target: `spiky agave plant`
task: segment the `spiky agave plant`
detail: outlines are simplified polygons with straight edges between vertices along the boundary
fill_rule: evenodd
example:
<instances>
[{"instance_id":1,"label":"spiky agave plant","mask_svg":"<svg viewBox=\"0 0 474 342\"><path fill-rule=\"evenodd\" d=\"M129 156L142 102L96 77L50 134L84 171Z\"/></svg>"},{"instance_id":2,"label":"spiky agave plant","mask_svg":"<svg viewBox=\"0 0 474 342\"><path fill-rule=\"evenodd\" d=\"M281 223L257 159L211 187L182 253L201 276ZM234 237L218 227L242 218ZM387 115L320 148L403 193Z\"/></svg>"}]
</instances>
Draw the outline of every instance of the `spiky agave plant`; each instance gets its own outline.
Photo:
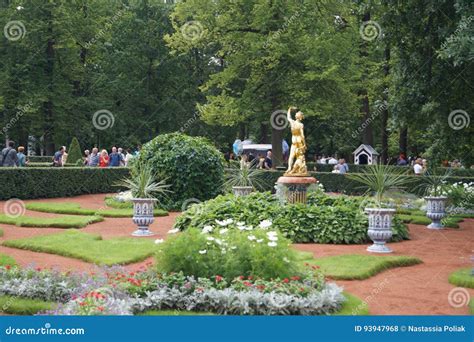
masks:
<instances>
[{"instance_id":1,"label":"spiky agave plant","mask_svg":"<svg viewBox=\"0 0 474 342\"><path fill-rule=\"evenodd\" d=\"M446 179L451 175L451 171L452 170L448 169L444 172L440 172L438 168L431 168L426 171L421 178L421 183L415 188L422 191L425 196L432 196L437 197L441 196L445 187Z\"/></svg>"},{"instance_id":2,"label":"spiky agave plant","mask_svg":"<svg viewBox=\"0 0 474 342\"><path fill-rule=\"evenodd\" d=\"M233 166L227 170L226 175L226 180L223 186L230 187L252 187L255 189L265 189L266 181L264 177L265 173L265 170L257 168L255 163L250 163L249 165L245 165L241 167Z\"/></svg>"},{"instance_id":3,"label":"spiky agave plant","mask_svg":"<svg viewBox=\"0 0 474 342\"><path fill-rule=\"evenodd\" d=\"M370 194L374 195L377 205L380 207L385 194L391 190L399 190L401 189L412 180L407 177L406 171L400 168L382 164L368 165L361 173L346 174L346 177L362 184L362 188L366 188L366 194Z\"/></svg>"},{"instance_id":4,"label":"spiky agave plant","mask_svg":"<svg viewBox=\"0 0 474 342\"><path fill-rule=\"evenodd\" d=\"M130 178L125 178L116 183L116 186L124 187L130 190L134 198L155 198L159 195L166 196L166 194L172 192L169 188L172 185L166 184L166 180L161 180L157 181L158 177L146 163L137 163L132 170Z\"/></svg>"}]
</instances>

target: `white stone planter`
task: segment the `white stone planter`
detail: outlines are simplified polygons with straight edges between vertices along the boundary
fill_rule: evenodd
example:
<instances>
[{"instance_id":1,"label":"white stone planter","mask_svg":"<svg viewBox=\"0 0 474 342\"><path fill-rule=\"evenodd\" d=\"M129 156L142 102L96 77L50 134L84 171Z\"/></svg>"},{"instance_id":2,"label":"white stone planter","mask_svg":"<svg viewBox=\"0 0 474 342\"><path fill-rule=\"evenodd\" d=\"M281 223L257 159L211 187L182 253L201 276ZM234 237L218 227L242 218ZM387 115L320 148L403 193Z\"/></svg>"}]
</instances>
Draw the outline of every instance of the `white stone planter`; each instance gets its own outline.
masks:
<instances>
[{"instance_id":1,"label":"white stone planter","mask_svg":"<svg viewBox=\"0 0 474 342\"><path fill-rule=\"evenodd\" d=\"M365 212L369 215L369 221L368 234L374 244L368 247L366 251L377 253L391 253L392 251L387 245L386 247L386 243L392 236L392 218L396 210L395 209L381 208L365 208Z\"/></svg>"},{"instance_id":2,"label":"white stone planter","mask_svg":"<svg viewBox=\"0 0 474 342\"><path fill-rule=\"evenodd\" d=\"M238 197L239 196L244 196L248 195L253 192L253 187L251 186L233 186L232 189L234 195Z\"/></svg>"},{"instance_id":3,"label":"white stone planter","mask_svg":"<svg viewBox=\"0 0 474 342\"><path fill-rule=\"evenodd\" d=\"M444 227L441 222L441 219L446 216L446 212L445 208L446 208L447 197L443 196L430 196L424 198L427 204L426 209L426 216L432 220L431 224L426 227L432 229L443 229Z\"/></svg>"},{"instance_id":4,"label":"white stone planter","mask_svg":"<svg viewBox=\"0 0 474 342\"><path fill-rule=\"evenodd\" d=\"M149 225L154 222L154 206L157 200L152 198L133 198L132 200L134 209L133 222L139 227L136 231L131 234L134 236L141 237L155 235L149 229Z\"/></svg>"}]
</instances>

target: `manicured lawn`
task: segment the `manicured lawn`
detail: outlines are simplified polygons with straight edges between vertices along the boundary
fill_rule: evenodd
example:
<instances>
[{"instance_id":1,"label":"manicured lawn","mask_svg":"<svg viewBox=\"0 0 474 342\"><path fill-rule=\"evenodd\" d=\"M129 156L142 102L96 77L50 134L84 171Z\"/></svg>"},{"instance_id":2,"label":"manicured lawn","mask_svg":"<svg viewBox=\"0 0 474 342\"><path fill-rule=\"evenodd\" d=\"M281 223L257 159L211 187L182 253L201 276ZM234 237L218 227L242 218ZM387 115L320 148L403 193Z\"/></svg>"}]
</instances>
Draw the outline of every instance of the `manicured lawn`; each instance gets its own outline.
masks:
<instances>
[{"instance_id":1,"label":"manicured lawn","mask_svg":"<svg viewBox=\"0 0 474 342\"><path fill-rule=\"evenodd\" d=\"M25 298L9 296L0 296L0 312L17 315L34 315L40 311L49 310L53 309L56 303L43 301L41 300Z\"/></svg>"},{"instance_id":2,"label":"manicured lawn","mask_svg":"<svg viewBox=\"0 0 474 342\"><path fill-rule=\"evenodd\" d=\"M469 310L471 315L474 315L474 298L472 298L469 303Z\"/></svg>"},{"instance_id":3,"label":"manicured lawn","mask_svg":"<svg viewBox=\"0 0 474 342\"><path fill-rule=\"evenodd\" d=\"M368 315L369 313L369 309L367 303L363 301L359 298L353 295L346 292L343 293L347 300L344 303L341 309L337 312L332 315Z\"/></svg>"},{"instance_id":4,"label":"manicured lawn","mask_svg":"<svg viewBox=\"0 0 474 342\"><path fill-rule=\"evenodd\" d=\"M300 254L300 260L305 263L320 266L322 272L327 276L333 279L348 280L360 280L369 278L387 269L391 268L409 266L418 264L422 262L420 259L408 256L383 256L361 255L342 255L325 257L314 259L311 253Z\"/></svg>"},{"instance_id":5,"label":"manicured lawn","mask_svg":"<svg viewBox=\"0 0 474 342\"><path fill-rule=\"evenodd\" d=\"M122 209L129 209L133 208L133 203L129 202L120 202L116 200L112 197L107 196L105 199L105 201L106 205L113 208Z\"/></svg>"},{"instance_id":6,"label":"manicured lawn","mask_svg":"<svg viewBox=\"0 0 474 342\"><path fill-rule=\"evenodd\" d=\"M0 230L0 237L3 237L4 233L4 232L1 228Z\"/></svg>"},{"instance_id":7,"label":"manicured lawn","mask_svg":"<svg viewBox=\"0 0 474 342\"><path fill-rule=\"evenodd\" d=\"M431 221L428 217L419 215L413 215L407 214L403 213L405 214L397 214L397 217L401 219L404 223L408 223L422 225L428 225L432 222ZM459 224L458 223L463 221L463 217L459 216L448 216L442 220L442 222L445 227L452 228L459 228Z\"/></svg>"},{"instance_id":8,"label":"manicured lawn","mask_svg":"<svg viewBox=\"0 0 474 342\"><path fill-rule=\"evenodd\" d=\"M450 274L449 278L449 282L454 285L462 287L473 288L474 288L474 276L470 274L472 273L472 268L462 268Z\"/></svg>"},{"instance_id":9,"label":"manicured lawn","mask_svg":"<svg viewBox=\"0 0 474 342\"><path fill-rule=\"evenodd\" d=\"M15 218L2 214L0 217L0 223L9 224L18 226L23 227L32 227L43 228L47 227L58 228L82 228L92 223L103 221L103 217L99 216L63 216L52 218L44 218L28 216L20 216Z\"/></svg>"},{"instance_id":10,"label":"manicured lawn","mask_svg":"<svg viewBox=\"0 0 474 342\"><path fill-rule=\"evenodd\" d=\"M35 202L33 203L27 203L25 207L29 210L43 212L60 214L79 215L95 215L105 217L133 217L133 208L109 208L105 207L100 209L90 209L82 208L79 204L70 202L65 203L55 202ZM164 216L168 215L167 211L160 209L154 209L154 216Z\"/></svg>"},{"instance_id":11,"label":"manicured lawn","mask_svg":"<svg viewBox=\"0 0 474 342\"><path fill-rule=\"evenodd\" d=\"M77 259L101 265L128 264L144 260L155 252L156 248L153 240L136 238L116 238L103 240L101 236L85 233L75 230L69 230L61 233L14 240L8 240L2 243L5 246L34 251L60 255Z\"/></svg>"},{"instance_id":12,"label":"manicured lawn","mask_svg":"<svg viewBox=\"0 0 474 342\"><path fill-rule=\"evenodd\" d=\"M15 260L11 257L7 255L3 254L0 253L0 266L4 266L9 265L11 266L16 265L16 264Z\"/></svg>"}]
</instances>

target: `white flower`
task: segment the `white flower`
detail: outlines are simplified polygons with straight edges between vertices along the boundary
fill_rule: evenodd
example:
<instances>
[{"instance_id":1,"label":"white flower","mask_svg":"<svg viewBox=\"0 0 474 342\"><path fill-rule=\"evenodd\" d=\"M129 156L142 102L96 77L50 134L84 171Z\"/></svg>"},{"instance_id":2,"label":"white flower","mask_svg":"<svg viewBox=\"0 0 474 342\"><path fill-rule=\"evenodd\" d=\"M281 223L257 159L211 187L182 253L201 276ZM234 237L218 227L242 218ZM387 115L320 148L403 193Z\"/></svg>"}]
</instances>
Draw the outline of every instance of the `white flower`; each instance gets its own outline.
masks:
<instances>
[{"instance_id":1,"label":"white flower","mask_svg":"<svg viewBox=\"0 0 474 342\"><path fill-rule=\"evenodd\" d=\"M288 263L291 261L286 257L284 257L283 260L284 262Z\"/></svg>"},{"instance_id":2,"label":"white flower","mask_svg":"<svg viewBox=\"0 0 474 342\"><path fill-rule=\"evenodd\" d=\"M277 232L275 231L270 231L266 233L269 238L271 237L275 237L277 236Z\"/></svg>"},{"instance_id":3,"label":"white flower","mask_svg":"<svg viewBox=\"0 0 474 342\"><path fill-rule=\"evenodd\" d=\"M202 233L208 233L212 232L213 228L212 226L208 225L206 226L204 226L202 230Z\"/></svg>"},{"instance_id":4,"label":"white flower","mask_svg":"<svg viewBox=\"0 0 474 342\"><path fill-rule=\"evenodd\" d=\"M246 223L240 221L235 224L238 226L244 226L245 224Z\"/></svg>"},{"instance_id":5,"label":"white flower","mask_svg":"<svg viewBox=\"0 0 474 342\"><path fill-rule=\"evenodd\" d=\"M277 243L275 242L268 242L267 245L271 247L276 247L277 245Z\"/></svg>"},{"instance_id":6,"label":"white flower","mask_svg":"<svg viewBox=\"0 0 474 342\"><path fill-rule=\"evenodd\" d=\"M215 239L216 244L221 245L222 245L222 240L219 239Z\"/></svg>"},{"instance_id":7,"label":"white flower","mask_svg":"<svg viewBox=\"0 0 474 342\"><path fill-rule=\"evenodd\" d=\"M242 231L247 229L247 227L245 226L237 226L238 229Z\"/></svg>"},{"instance_id":8,"label":"white flower","mask_svg":"<svg viewBox=\"0 0 474 342\"><path fill-rule=\"evenodd\" d=\"M278 237L276 236L275 236L271 235L273 236L268 236L268 239L271 241L278 241Z\"/></svg>"},{"instance_id":9,"label":"white flower","mask_svg":"<svg viewBox=\"0 0 474 342\"><path fill-rule=\"evenodd\" d=\"M175 234L179 232L180 230L177 228L173 229L172 229L168 231L168 234Z\"/></svg>"},{"instance_id":10,"label":"white flower","mask_svg":"<svg viewBox=\"0 0 474 342\"><path fill-rule=\"evenodd\" d=\"M268 228L272 225L272 221L268 220L264 220L260 222L259 227L263 229L267 229Z\"/></svg>"},{"instance_id":11,"label":"white flower","mask_svg":"<svg viewBox=\"0 0 474 342\"><path fill-rule=\"evenodd\" d=\"M211 241L215 240L215 238L211 236L207 237L208 242L209 241Z\"/></svg>"},{"instance_id":12,"label":"white flower","mask_svg":"<svg viewBox=\"0 0 474 342\"><path fill-rule=\"evenodd\" d=\"M222 235L226 233L227 233L228 229L226 228L222 228L224 229L220 229L219 233Z\"/></svg>"},{"instance_id":13,"label":"white flower","mask_svg":"<svg viewBox=\"0 0 474 342\"><path fill-rule=\"evenodd\" d=\"M233 219L231 218L229 219L228 219L221 221L217 220L217 219L215 220L217 224L219 224L221 226L226 226L232 223L233 223Z\"/></svg>"},{"instance_id":14,"label":"white flower","mask_svg":"<svg viewBox=\"0 0 474 342\"><path fill-rule=\"evenodd\" d=\"M207 253L207 250L199 250L199 254L201 254L202 255Z\"/></svg>"},{"instance_id":15,"label":"white flower","mask_svg":"<svg viewBox=\"0 0 474 342\"><path fill-rule=\"evenodd\" d=\"M249 235L248 238L248 240L252 241L257 239L256 238L254 235Z\"/></svg>"},{"instance_id":16,"label":"white flower","mask_svg":"<svg viewBox=\"0 0 474 342\"><path fill-rule=\"evenodd\" d=\"M237 249L237 247L235 246L231 246L232 251L233 250Z\"/></svg>"},{"instance_id":17,"label":"white flower","mask_svg":"<svg viewBox=\"0 0 474 342\"><path fill-rule=\"evenodd\" d=\"M253 226L251 225L246 227L245 226L245 230L249 230L249 231L253 230Z\"/></svg>"},{"instance_id":18,"label":"white flower","mask_svg":"<svg viewBox=\"0 0 474 342\"><path fill-rule=\"evenodd\" d=\"M164 242L164 239L156 239L155 242L155 244L160 244Z\"/></svg>"},{"instance_id":19,"label":"white flower","mask_svg":"<svg viewBox=\"0 0 474 342\"><path fill-rule=\"evenodd\" d=\"M263 242L263 239L257 239L256 242L259 243Z\"/></svg>"}]
</instances>

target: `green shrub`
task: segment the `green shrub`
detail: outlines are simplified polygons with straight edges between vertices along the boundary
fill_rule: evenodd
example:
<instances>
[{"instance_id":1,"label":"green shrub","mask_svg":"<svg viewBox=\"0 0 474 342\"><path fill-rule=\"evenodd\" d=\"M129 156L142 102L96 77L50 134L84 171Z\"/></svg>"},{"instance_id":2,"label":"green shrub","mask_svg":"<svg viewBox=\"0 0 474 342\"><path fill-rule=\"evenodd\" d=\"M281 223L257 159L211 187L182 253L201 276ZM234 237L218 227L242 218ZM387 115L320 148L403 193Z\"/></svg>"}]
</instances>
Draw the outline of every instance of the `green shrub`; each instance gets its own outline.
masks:
<instances>
[{"instance_id":1,"label":"green shrub","mask_svg":"<svg viewBox=\"0 0 474 342\"><path fill-rule=\"evenodd\" d=\"M191 228L182 233L171 237L161 244L157 256L157 263L158 271L163 273L182 272L186 275L193 275L197 277L213 277L218 275L230 280L240 276L247 276L260 277L265 279L278 278L286 278L300 274L301 270L296 260L296 252L290 248L290 241L286 239L278 232L259 229L248 230L230 229L223 227L217 227L211 230Z\"/></svg>"},{"instance_id":2,"label":"green shrub","mask_svg":"<svg viewBox=\"0 0 474 342\"><path fill-rule=\"evenodd\" d=\"M365 206L362 198L343 196L330 196L323 194L309 194L308 199L308 205L296 204L287 204L282 206L275 197L268 193L253 193L247 196L237 197L231 195L219 196L215 199L194 205L180 215L177 219L174 227L182 230L192 227L203 228L208 225L215 225L217 220L233 219L235 221L242 221L257 227L263 220L271 220L274 228L277 229L294 242L339 243L343 244L364 243L371 241L367 235L368 219L361 209ZM393 233L392 241L399 241L408 238L408 231L405 225L398 218L394 218L392 229Z\"/></svg>"},{"instance_id":3,"label":"green shrub","mask_svg":"<svg viewBox=\"0 0 474 342\"><path fill-rule=\"evenodd\" d=\"M453 284L457 286L469 288L474 288L474 275L472 275L472 268L462 268L457 270L449 275L449 283Z\"/></svg>"},{"instance_id":4,"label":"green shrub","mask_svg":"<svg viewBox=\"0 0 474 342\"><path fill-rule=\"evenodd\" d=\"M68 216L64 215L56 217L50 218L40 217L26 216L12 217L4 214L0 214L0 223L15 225L21 227L56 228L82 228L90 224L103 221L103 217L99 216Z\"/></svg>"},{"instance_id":5,"label":"green shrub","mask_svg":"<svg viewBox=\"0 0 474 342\"><path fill-rule=\"evenodd\" d=\"M29 161L33 163L47 163L50 165L52 164L53 160L53 156L28 156Z\"/></svg>"},{"instance_id":6,"label":"green shrub","mask_svg":"<svg viewBox=\"0 0 474 342\"><path fill-rule=\"evenodd\" d=\"M1 254L0 252L0 266L5 266L9 265L10 266L16 265L16 264L15 260L11 257L5 254Z\"/></svg>"},{"instance_id":7,"label":"green shrub","mask_svg":"<svg viewBox=\"0 0 474 342\"><path fill-rule=\"evenodd\" d=\"M117 187L113 185L119 180L129 175L129 168L108 168L74 167L61 168L55 167L49 167L47 168L0 168L0 178L9 180L0 184L0 200L6 200L12 198L29 199L42 198L65 197L74 196L83 194L104 193L108 193L117 191Z\"/></svg>"},{"instance_id":8,"label":"green shrub","mask_svg":"<svg viewBox=\"0 0 474 342\"><path fill-rule=\"evenodd\" d=\"M39 299L24 298L20 297L10 296L0 296L0 312L16 315L34 315L41 311L52 310L57 304L53 302L44 301Z\"/></svg>"},{"instance_id":9,"label":"green shrub","mask_svg":"<svg viewBox=\"0 0 474 342\"><path fill-rule=\"evenodd\" d=\"M67 152L68 152L67 163L70 164L74 165L78 165L78 161L79 161L79 165L82 165L81 160L82 162L82 153L81 148L79 142L76 137L73 137L71 143Z\"/></svg>"},{"instance_id":10,"label":"green shrub","mask_svg":"<svg viewBox=\"0 0 474 342\"><path fill-rule=\"evenodd\" d=\"M160 178L166 180L167 184L171 184L171 189L173 193L157 198L169 208L180 208L185 200L191 199L206 200L214 197L220 193L224 178L224 160L222 155L207 139L200 137L192 137L178 133L173 133L158 136L144 145L140 153L138 161L145 161Z\"/></svg>"}]
</instances>

